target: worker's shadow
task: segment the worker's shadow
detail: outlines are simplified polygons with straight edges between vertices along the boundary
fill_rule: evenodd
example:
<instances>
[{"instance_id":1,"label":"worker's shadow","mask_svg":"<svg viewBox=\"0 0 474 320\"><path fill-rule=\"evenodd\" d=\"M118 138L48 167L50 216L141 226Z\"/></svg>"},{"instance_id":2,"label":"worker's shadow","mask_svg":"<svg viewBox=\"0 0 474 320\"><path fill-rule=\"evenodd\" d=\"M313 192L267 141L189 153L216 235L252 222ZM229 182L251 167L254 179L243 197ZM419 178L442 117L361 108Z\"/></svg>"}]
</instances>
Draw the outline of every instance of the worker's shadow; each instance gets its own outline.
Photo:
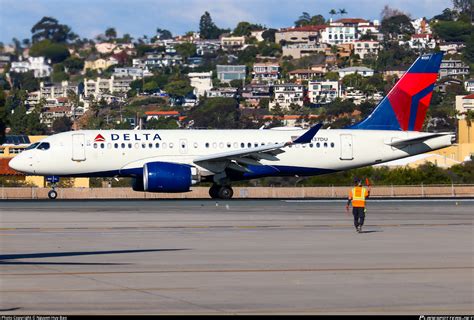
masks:
<instances>
[{"instance_id":1,"label":"worker's shadow","mask_svg":"<svg viewBox=\"0 0 474 320\"><path fill-rule=\"evenodd\" d=\"M43 261L23 261L20 259L41 259L48 258L71 257L83 256L98 255L124 254L133 253L158 252L178 251L187 250L190 249L178 248L176 249L155 249L133 250L98 251L70 252L55 252L35 253L0 255L0 265L91 265L89 266L98 265L124 265L124 263L99 263L77 262L67 262L61 261L57 262Z\"/></svg>"},{"instance_id":2,"label":"worker's shadow","mask_svg":"<svg viewBox=\"0 0 474 320\"><path fill-rule=\"evenodd\" d=\"M365 231L358 232L364 234L372 233L383 232L383 230L369 230Z\"/></svg>"}]
</instances>

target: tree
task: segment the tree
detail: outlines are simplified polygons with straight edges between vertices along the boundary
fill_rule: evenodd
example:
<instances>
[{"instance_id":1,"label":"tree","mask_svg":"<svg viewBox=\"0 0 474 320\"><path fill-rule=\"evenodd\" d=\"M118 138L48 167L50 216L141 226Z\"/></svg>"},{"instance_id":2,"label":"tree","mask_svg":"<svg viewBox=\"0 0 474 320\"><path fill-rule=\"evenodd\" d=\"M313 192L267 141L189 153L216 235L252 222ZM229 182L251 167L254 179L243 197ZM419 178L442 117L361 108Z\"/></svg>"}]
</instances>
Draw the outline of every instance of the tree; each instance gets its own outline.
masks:
<instances>
[{"instance_id":1,"label":"tree","mask_svg":"<svg viewBox=\"0 0 474 320\"><path fill-rule=\"evenodd\" d=\"M192 56L196 53L196 45L190 42L186 42L178 44L175 47L177 53L181 56L186 59Z\"/></svg>"},{"instance_id":2,"label":"tree","mask_svg":"<svg viewBox=\"0 0 474 320\"><path fill-rule=\"evenodd\" d=\"M433 30L437 36L446 41L451 42L455 42L457 41L464 42L468 41L474 31L474 27L470 23L459 20L457 21L439 21L433 25Z\"/></svg>"},{"instance_id":3,"label":"tree","mask_svg":"<svg viewBox=\"0 0 474 320\"><path fill-rule=\"evenodd\" d=\"M184 80L176 80L168 83L164 88L167 93L171 96L179 97L183 97L192 92L193 91L193 87L191 87L188 79Z\"/></svg>"},{"instance_id":4,"label":"tree","mask_svg":"<svg viewBox=\"0 0 474 320\"><path fill-rule=\"evenodd\" d=\"M346 14L347 14L347 13L346 9L343 8L338 10L338 14L342 16L341 17Z\"/></svg>"},{"instance_id":5,"label":"tree","mask_svg":"<svg viewBox=\"0 0 474 320\"><path fill-rule=\"evenodd\" d=\"M172 34L169 30L157 28L156 33L157 31L157 36L159 40L166 40L171 39L173 38Z\"/></svg>"},{"instance_id":6,"label":"tree","mask_svg":"<svg viewBox=\"0 0 474 320\"><path fill-rule=\"evenodd\" d=\"M147 129L175 129L179 128L179 126L175 118L160 118L158 119L152 119L146 122L145 127Z\"/></svg>"},{"instance_id":7,"label":"tree","mask_svg":"<svg viewBox=\"0 0 474 320\"><path fill-rule=\"evenodd\" d=\"M461 13L467 13L472 14L473 1L471 0L452 0L454 8L455 9L459 11Z\"/></svg>"},{"instance_id":8,"label":"tree","mask_svg":"<svg viewBox=\"0 0 474 320\"><path fill-rule=\"evenodd\" d=\"M10 72L10 76L13 88L24 90L31 92L34 91L39 90L39 83L38 79L34 77L34 72L32 71L27 71L29 72L20 73Z\"/></svg>"},{"instance_id":9,"label":"tree","mask_svg":"<svg viewBox=\"0 0 474 320\"><path fill-rule=\"evenodd\" d=\"M220 29L216 26L212 20L211 15L207 11L201 16L199 26L200 33L200 37L203 39L215 39L219 38L220 35L226 32L228 32L231 30L226 30Z\"/></svg>"},{"instance_id":10,"label":"tree","mask_svg":"<svg viewBox=\"0 0 474 320\"><path fill-rule=\"evenodd\" d=\"M50 59L53 64L58 63L63 61L70 56L69 50L66 45L59 43L55 43L50 40L44 40L35 43L30 49L29 54L34 57L41 56L45 57L46 59Z\"/></svg>"},{"instance_id":11,"label":"tree","mask_svg":"<svg viewBox=\"0 0 474 320\"><path fill-rule=\"evenodd\" d=\"M236 36L250 36L252 31L257 30L261 30L262 28L262 26L260 25L252 24L248 22L239 22L235 29L234 28L233 35Z\"/></svg>"},{"instance_id":12,"label":"tree","mask_svg":"<svg viewBox=\"0 0 474 320\"><path fill-rule=\"evenodd\" d=\"M53 122L52 126L52 130L56 133L65 132L70 131L72 127L72 122L68 117L64 116L63 117L55 119Z\"/></svg>"},{"instance_id":13,"label":"tree","mask_svg":"<svg viewBox=\"0 0 474 320\"><path fill-rule=\"evenodd\" d=\"M13 134L38 135L46 134L47 130L46 126L40 122L40 114L36 110L28 114L27 115L25 106L22 103L19 107L15 108L12 114L10 115L9 120L12 135Z\"/></svg>"},{"instance_id":14,"label":"tree","mask_svg":"<svg viewBox=\"0 0 474 320\"><path fill-rule=\"evenodd\" d=\"M38 22L33 26L31 30L32 36L32 42L36 43L43 40L49 40L56 43L64 43L68 41L77 39L77 35L71 32L70 26L59 24L57 19L50 17L45 16Z\"/></svg>"},{"instance_id":15,"label":"tree","mask_svg":"<svg viewBox=\"0 0 474 320\"><path fill-rule=\"evenodd\" d=\"M81 59L81 58L74 56L72 56L63 61L63 64L66 70L66 72L71 73L77 73L83 70L84 66L84 60Z\"/></svg>"},{"instance_id":16,"label":"tree","mask_svg":"<svg viewBox=\"0 0 474 320\"><path fill-rule=\"evenodd\" d=\"M337 12L335 9L331 9L329 12L329 13L331 16L331 18L338 13Z\"/></svg>"},{"instance_id":17,"label":"tree","mask_svg":"<svg viewBox=\"0 0 474 320\"><path fill-rule=\"evenodd\" d=\"M454 21L457 18L458 14L455 10L451 10L450 8L447 8L443 10L442 14L434 16L433 19L434 20L450 21Z\"/></svg>"},{"instance_id":18,"label":"tree","mask_svg":"<svg viewBox=\"0 0 474 320\"><path fill-rule=\"evenodd\" d=\"M389 39L393 39L398 35L411 35L415 33L415 30L413 26L409 17L405 15L396 15L382 20L381 28L381 32L385 34Z\"/></svg>"},{"instance_id":19,"label":"tree","mask_svg":"<svg viewBox=\"0 0 474 320\"><path fill-rule=\"evenodd\" d=\"M389 5L385 5L381 12L382 21L383 20L384 20L394 16L401 15L406 15L406 14L398 9L390 7Z\"/></svg>"},{"instance_id":20,"label":"tree","mask_svg":"<svg viewBox=\"0 0 474 320\"><path fill-rule=\"evenodd\" d=\"M190 119L194 120L194 126L196 127L222 129L237 128L239 127L239 115L238 103L235 99L229 98L207 98L199 106L193 109L189 115Z\"/></svg>"},{"instance_id":21,"label":"tree","mask_svg":"<svg viewBox=\"0 0 474 320\"><path fill-rule=\"evenodd\" d=\"M298 27L305 26L309 24L311 20L311 17L309 13L305 12L303 12L301 16L294 23L296 27Z\"/></svg>"},{"instance_id":22,"label":"tree","mask_svg":"<svg viewBox=\"0 0 474 320\"><path fill-rule=\"evenodd\" d=\"M275 33L278 31L275 29L267 29L269 30L265 30L262 34L262 38L266 41L271 42L275 42Z\"/></svg>"},{"instance_id":23,"label":"tree","mask_svg":"<svg viewBox=\"0 0 474 320\"><path fill-rule=\"evenodd\" d=\"M110 27L108 28L107 28L105 32L105 36L107 37L109 41L113 40L117 38L117 33L115 29L115 28Z\"/></svg>"}]
</instances>

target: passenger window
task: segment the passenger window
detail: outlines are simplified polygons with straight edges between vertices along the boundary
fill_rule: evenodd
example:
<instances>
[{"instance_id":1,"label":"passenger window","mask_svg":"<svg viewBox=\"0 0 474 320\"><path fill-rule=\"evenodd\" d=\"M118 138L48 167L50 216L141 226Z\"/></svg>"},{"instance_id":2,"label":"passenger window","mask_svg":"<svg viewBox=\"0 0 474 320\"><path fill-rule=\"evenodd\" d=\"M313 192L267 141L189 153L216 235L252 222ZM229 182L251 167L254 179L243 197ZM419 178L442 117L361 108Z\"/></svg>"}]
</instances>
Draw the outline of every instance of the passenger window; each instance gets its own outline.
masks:
<instances>
[{"instance_id":1,"label":"passenger window","mask_svg":"<svg viewBox=\"0 0 474 320\"><path fill-rule=\"evenodd\" d=\"M215 141L213 144L213 148L217 148L217 143Z\"/></svg>"},{"instance_id":2,"label":"passenger window","mask_svg":"<svg viewBox=\"0 0 474 320\"><path fill-rule=\"evenodd\" d=\"M198 143L196 141L194 144L194 148L198 148Z\"/></svg>"},{"instance_id":3,"label":"passenger window","mask_svg":"<svg viewBox=\"0 0 474 320\"><path fill-rule=\"evenodd\" d=\"M148 145L151 150L153 148L153 144L152 143L148 143L150 144Z\"/></svg>"},{"instance_id":4,"label":"passenger window","mask_svg":"<svg viewBox=\"0 0 474 320\"><path fill-rule=\"evenodd\" d=\"M110 143L108 143L107 146L108 149L111 149L112 148L112 144Z\"/></svg>"},{"instance_id":5,"label":"passenger window","mask_svg":"<svg viewBox=\"0 0 474 320\"><path fill-rule=\"evenodd\" d=\"M122 143L121 146L121 148L125 148L126 144L125 146L125 143Z\"/></svg>"},{"instance_id":6,"label":"passenger window","mask_svg":"<svg viewBox=\"0 0 474 320\"><path fill-rule=\"evenodd\" d=\"M243 143L241 143L241 148L245 148L245 144Z\"/></svg>"},{"instance_id":7,"label":"passenger window","mask_svg":"<svg viewBox=\"0 0 474 320\"><path fill-rule=\"evenodd\" d=\"M253 144L249 143L247 144L248 148L251 148L253 146L251 145Z\"/></svg>"},{"instance_id":8,"label":"passenger window","mask_svg":"<svg viewBox=\"0 0 474 320\"><path fill-rule=\"evenodd\" d=\"M335 145L332 141L331 146L331 148L334 148Z\"/></svg>"},{"instance_id":9,"label":"passenger window","mask_svg":"<svg viewBox=\"0 0 474 320\"><path fill-rule=\"evenodd\" d=\"M233 144L234 148L238 148L238 143L236 142Z\"/></svg>"},{"instance_id":10,"label":"passenger window","mask_svg":"<svg viewBox=\"0 0 474 320\"><path fill-rule=\"evenodd\" d=\"M318 143L320 142L316 143L316 147L319 148L320 148L320 143Z\"/></svg>"},{"instance_id":11,"label":"passenger window","mask_svg":"<svg viewBox=\"0 0 474 320\"><path fill-rule=\"evenodd\" d=\"M114 149L115 147L116 149L119 147L118 143L115 143L114 145Z\"/></svg>"},{"instance_id":12,"label":"passenger window","mask_svg":"<svg viewBox=\"0 0 474 320\"><path fill-rule=\"evenodd\" d=\"M220 144L219 142L219 147L222 148L224 147L224 143L222 141Z\"/></svg>"},{"instance_id":13,"label":"passenger window","mask_svg":"<svg viewBox=\"0 0 474 320\"><path fill-rule=\"evenodd\" d=\"M104 149L105 148L105 144L103 143L100 144L101 149Z\"/></svg>"},{"instance_id":14,"label":"passenger window","mask_svg":"<svg viewBox=\"0 0 474 320\"><path fill-rule=\"evenodd\" d=\"M131 150L132 146L132 143L129 143L128 145L128 149L129 147Z\"/></svg>"},{"instance_id":15,"label":"passenger window","mask_svg":"<svg viewBox=\"0 0 474 320\"><path fill-rule=\"evenodd\" d=\"M169 148L173 148L174 144L173 146L173 143L169 143Z\"/></svg>"},{"instance_id":16,"label":"passenger window","mask_svg":"<svg viewBox=\"0 0 474 320\"><path fill-rule=\"evenodd\" d=\"M142 143L142 148L145 149L146 148L146 144L144 143Z\"/></svg>"},{"instance_id":17,"label":"passenger window","mask_svg":"<svg viewBox=\"0 0 474 320\"><path fill-rule=\"evenodd\" d=\"M164 149L166 149L167 145L166 143L162 143L163 150Z\"/></svg>"},{"instance_id":18,"label":"passenger window","mask_svg":"<svg viewBox=\"0 0 474 320\"><path fill-rule=\"evenodd\" d=\"M231 148L231 143L229 141L227 144L228 149L229 148Z\"/></svg>"},{"instance_id":19,"label":"passenger window","mask_svg":"<svg viewBox=\"0 0 474 320\"><path fill-rule=\"evenodd\" d=\"M207 148L209 148L210 144L208 143L206 143L205 146Z\"/></svg>"},{"instance_id":20,"label":"passenger window","mask_svg":"<svg viewBox=\"0 0 474 320\"><path fill-rule=\"evenodd\" d=\"M160 146L159 142L158 144L157 142L155 145L156 148L159 148Z\"/></svg>"},{"instance_id":21,"label":"passenger window","mask_svg":"<svg viewBox=\"0 0 474 320\"><path fill-rule=\"evenodd\" d=\"M98 146L97 143L94 143L93 145L94 149L97 149Z\"/></svg>"},{"instance_id":22,"label":"passenger window","mask_svg":"<svg viewBox=\"0 0 474 320\"><path fill-rule=\"evenodd\" d=\"M325 141L324 146L326 149L328 146L328 145Z\"/></svg>"},{"instance_id":23,"label":"passenger window","mask_svg":"<svg viewBox=\"0 0 474 320\"><path fill-rule=\"evenodd\" d=\"M311 149L312 147L313 149L313 144L312 143L309 145Z\"/></svg>"}]
</instances>

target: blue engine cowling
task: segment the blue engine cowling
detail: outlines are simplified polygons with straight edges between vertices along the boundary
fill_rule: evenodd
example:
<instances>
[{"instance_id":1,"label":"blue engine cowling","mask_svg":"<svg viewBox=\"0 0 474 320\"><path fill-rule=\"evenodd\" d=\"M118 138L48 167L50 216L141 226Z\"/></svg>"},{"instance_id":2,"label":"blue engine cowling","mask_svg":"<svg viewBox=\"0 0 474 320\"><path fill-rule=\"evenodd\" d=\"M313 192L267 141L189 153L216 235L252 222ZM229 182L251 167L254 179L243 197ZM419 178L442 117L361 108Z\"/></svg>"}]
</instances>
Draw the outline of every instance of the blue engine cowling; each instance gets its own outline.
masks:
<instances>
[{"instance_id":1,"label":"blue engine cowling","mask_svg":"<svg viewBox=\"0 0 474 320\"><path fill-rule=\"evenodd\" d=\"M187 165L165 162L152 162L144 165L143 170L143 191L154 192L161 192L172 193L185 192L189 191L192 184L192 176L191 167Z\"/></svg>"}]
</instances>

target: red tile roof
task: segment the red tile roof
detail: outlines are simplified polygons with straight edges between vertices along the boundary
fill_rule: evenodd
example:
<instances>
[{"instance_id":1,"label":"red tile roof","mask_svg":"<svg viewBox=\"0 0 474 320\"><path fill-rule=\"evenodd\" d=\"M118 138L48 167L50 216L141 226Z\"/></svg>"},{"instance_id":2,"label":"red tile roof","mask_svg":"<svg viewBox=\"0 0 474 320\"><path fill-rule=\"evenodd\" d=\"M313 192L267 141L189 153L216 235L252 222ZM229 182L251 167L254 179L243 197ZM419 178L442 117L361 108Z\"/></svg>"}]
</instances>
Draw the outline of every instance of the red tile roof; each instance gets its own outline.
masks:
<instances>
[{"instance_id":1,"label":"red tile roof","mask_svg":"<svg viewBox=\"0 0 474 320\"><path fill-rule=\"evenodd\" d=\"M15 175L19 176L23 175L23 174L10 168L8 165L11 159L7 158L1 158L0 161L0 175Z\"/></svg>"},{"instance_id":2,"label":"red tile roof","mask_svg":"<svg viewBox=\"0 0 474 320\"><path fill-rule=\"evenodd\" d=\"M335 21L335 22L340 23L367 23L368 21L364 19L358 18L343 18Z\"/></svg>"},{"instance_id":3,"label":"red tile roof","mask_svg":"<svg viewBox=\"0 0 474 320\"><path fill-rule=\"evenodd\" d=\"M326 28L328 26L324 25L312 25L308 26L305 26L290 28L283 29L279 32L313 32L320 31Z\"/></svg>"},{"instance_id":4,"label":"red tile roof","mask_svg":"<svg viewBox=\"0 0 474 320\"><path fill-rule=\"evenodd\" d=\"M462 98L465 99L474 99L474 94L469 94L471 95L468 95Z\"/></svg>"}]
</instances>

